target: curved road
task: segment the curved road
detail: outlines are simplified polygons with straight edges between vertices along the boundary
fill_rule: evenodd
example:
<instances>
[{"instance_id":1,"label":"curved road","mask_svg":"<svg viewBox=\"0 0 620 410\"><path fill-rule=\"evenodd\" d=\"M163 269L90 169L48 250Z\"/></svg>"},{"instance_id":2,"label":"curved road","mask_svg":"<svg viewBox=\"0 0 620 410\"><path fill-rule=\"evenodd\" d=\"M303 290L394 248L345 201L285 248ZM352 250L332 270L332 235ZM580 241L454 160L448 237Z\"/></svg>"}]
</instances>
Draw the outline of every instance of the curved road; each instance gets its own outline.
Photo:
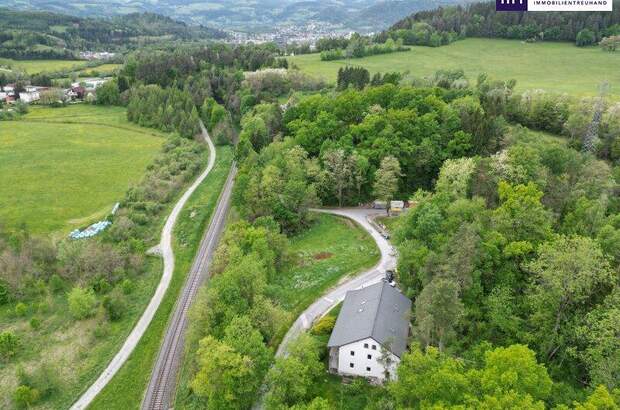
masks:
<instances>
[{"instance_id":1,"label":"curved road","mask_svg":"<svg viewBox=\"0 0 620 410\"><path fill-rule=\"evenodd\" d=\"M109 382L126 361L147 329L164 297L170 283L174 269L174 255L171 243L172 232L177 219L184 206L190 197L211 171L215 163L216 153L212 140L201 122L202 135L209 147L209 159L207 167L176 203L163 228L159 246L164 262L164 270L159 284L147 307L119 351L98 378L71 407L72 410L78 410L85 409L97 395Z\"/></svg>"},{"instance_id":2,"label":"curved road","mask_svg":"<svg viewBox=\"0 0 620 410\"><path fill-rule=\"evenodd\" d=\"M396 258L390 255L392 249L389 243L373 225L371 221L374 216L385 214L384 210L358 208L340 208L336 209L316 209L312 211L337 215L349 218L363 227L374 239L381 253L381 258L378 264L369 270L352 277L333 288L312 304L300 315L286 334L276 353L276 357L286 356L287 348L291 341L296 339L301 333L309 329L314 321L328 313L332 308L343 300L348 291L358 289L379 282L384 276L385 270L396 266Z\"/></svg>"}]
</instances>

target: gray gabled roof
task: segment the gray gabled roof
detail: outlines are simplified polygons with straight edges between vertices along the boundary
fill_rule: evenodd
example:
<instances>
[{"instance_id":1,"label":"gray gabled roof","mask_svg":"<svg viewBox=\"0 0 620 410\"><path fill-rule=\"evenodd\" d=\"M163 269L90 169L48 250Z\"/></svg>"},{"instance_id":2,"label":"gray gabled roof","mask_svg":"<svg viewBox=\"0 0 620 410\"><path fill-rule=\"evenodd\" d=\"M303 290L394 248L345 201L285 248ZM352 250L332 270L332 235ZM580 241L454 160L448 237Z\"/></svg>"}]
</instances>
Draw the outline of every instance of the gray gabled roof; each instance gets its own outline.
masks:
<instances>
[{"instance_id":1,"label":"gray gabled roof","mask_svg":"<svg viewBox=\"0 0 620 410\"><path fill-rule=\"evenodd\" d=\"M399 357L406 350L409 327L409 319L412 302L389 284L382 282L360 289L347 292L340 312L328 343L328 347L338 347L371 337Z\"/></svg>"}]
</instances>

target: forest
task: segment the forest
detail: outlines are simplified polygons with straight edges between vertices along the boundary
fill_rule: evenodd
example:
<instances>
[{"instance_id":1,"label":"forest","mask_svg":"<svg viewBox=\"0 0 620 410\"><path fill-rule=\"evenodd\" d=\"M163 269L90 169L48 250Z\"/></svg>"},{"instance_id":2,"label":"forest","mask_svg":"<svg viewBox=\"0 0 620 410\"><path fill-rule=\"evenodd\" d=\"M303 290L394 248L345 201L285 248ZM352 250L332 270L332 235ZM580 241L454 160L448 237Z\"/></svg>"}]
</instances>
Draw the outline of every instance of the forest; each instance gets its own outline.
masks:
<instances>
[{"instance_id":1,"label":"forest","mask_svg":"<svg viewBox=\"0 0 620 410\"><path fill-rule=\"evenodd\" d=\"M308 208L317 205L354 205L377 198L409 197L414 208L398 221L393 235L399 251L398 281L402 288L415 302L413 347L400 364L398 380L369 395L362 386L344 408L505 408L617 408L620 355L618 297L620 250L619 198L620 172L616 151L620 121L616 103L567 100L543 93L522 95L513 93L514 81L491 81L483 75L472 85L460 72L440 72L417 87L385 85L325 92L293 100L283 113L276 104L260 103L243 115L236 156L240 164L234 202L246 229L272 229L271 233L255 236L249 246L224 242L219 249L222 277L215 276L196 312L202 334L191 383L191 394L206 408L250 408L263 376L267 386L266 409L324 409L335 405L321 395L322 362L327 350L308 335L301 337L291 348L291 354L269 367L269 348L279 330L271 328L285 313L267 303L261 321L233 320L221 306L233 306L240 316L253 318L285 253L277 245L257 247L257 238L300 233L313 224ZM596 143L588 142L594 110L599 109L603 120L596 124ZM246 262L267 269L254 278L244 267ZM242 343L233 336L242 330L253 336ZM228 405L218 399L224 393L233 400ZM247 362L256 363L251 372L244 371ZM557 134L534 132L523 125ZM237 239L246 235L231 227Z\"/></svg>"},{"instance_id":2,"label":"forest","mask_svg":"<svg viewBox=\"0 0 620 410\"><path fill-rule=\"evenodd\" d=\"M614 12L547 12L543 13L513 12L496 12L494 2L473 3L461 6L449 6L427 11L418 12L396 23L389 29L377 36L377 41L382 42L389 38L402 39L406 45L423 45L438 46L447 44L459 38L470 37L482 37L516 39L532 41L567 41L574 42L579 46L592 45L604 38L620 34L620 5L617 0L613 4Z\"/></svg>"},{"instance_id":3,"label":"forest","mask_svg":"<svg viewBox=\"0 0 620 410\"><path fill-rule=\"evenodd\" d=\"M22 60L27 59L76 59L78 51L91 50L110 51L121 50L130 50L150 44L161 43L169 43L174 40L185 41L204 40L224 37L224 33L218 30L199 26L190 26L167 17L151 13L136 13L119 16L110 19L92 18L83 18L47 12L21 11L0 8L0 57Z\"/></svg>"},{"instance_id":4,"label":"forest","mask_svg":"<svg viewBox=\"0 0 620 410\"><path fill-rule=\"evenodd\" d=\"M398 284L414 302L412 350L403 356L396 380L375 391L361 381L352 383L347 409L437 408L616 409L620 404L620 287L620 105L604 97L577 100L540 91L516 93L513 79L467 78L462 71L437 71L433 76L405 84L398 73L373 75L359 67L342 68L336 90L289 67L273 45L212 45L132 53L115 78L97 91L97 104L126 106L129 121L174 133L140 184L128 191L111 229L98 241L55 244L20 232L4 233L0 246L0 302L22 316L44 295L65 293L73 320L92 318L111 323L122 317L135 277L147 268L143 255L153 238L165 207L202 164L204 147L191 140L201 119L220 143L234 144L239 169L233 193L234 215L219 245L208 282L193 310L191 334L198 348L190 352L184 405L190 408L250 409L264 390L267 409L328 409L336 406L316 386L323 382L326 348L305 334L291 346L289 357L274 359L274 352L292 316L277 300L278 281L290 264L289 245L294 238L312 228L316 218L309 209L323 205L354 206L374 200L408 199L413 207L394 224L393 240L399 252ZM22 373L13 400L24 408L53 394L59 387L45 382L49 367ZM19 355L20 335L9 330L0 334L0 359L7 362ZM469 21L466 13L484 13L486 5L437 11L457 13L455 20ZM432 19L438 33L462 33L463 26L439 25L440 18ZM476 35L491 33L503 17L490 17ZM607 20L599 25L598 37L618 22Z\"/></svg>"}]
</instances>

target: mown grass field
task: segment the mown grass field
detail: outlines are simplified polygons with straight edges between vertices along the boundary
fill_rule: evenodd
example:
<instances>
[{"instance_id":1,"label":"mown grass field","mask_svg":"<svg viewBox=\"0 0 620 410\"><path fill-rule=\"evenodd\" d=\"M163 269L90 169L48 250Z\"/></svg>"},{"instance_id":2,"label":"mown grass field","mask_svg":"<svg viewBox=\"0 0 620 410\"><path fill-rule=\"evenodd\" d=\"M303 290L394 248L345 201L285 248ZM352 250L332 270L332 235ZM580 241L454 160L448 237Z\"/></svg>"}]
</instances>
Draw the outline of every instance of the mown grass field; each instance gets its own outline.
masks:
<instances>
[{"instance_id":1,"label":"mown grass field","mask_svg":"<svg viewBox=\"0 0 620 410\"><path fill-rule=\"evenodd\" d=\"M15 60L0 58L0 67L5 67L17 71L24 71L28 74L36 74L42 72L50 72L61 71L67 69L74 69L78 70L86 65L87 62L83 60Z\"/></svg>"},{"instance_id":2,"label":"mown grass field","mask_svg":"<svg viewBox=\"0 0 620 410\"><path fill-rule=\"evenodd\" d=\"M497 79L517 79L517 91L532 89L540 89L577 96L596 95L601 81L608 80L611 86L610 95L616 99L620 99L620 52L612 53L604 52L597 47L580 48L571 43L561 43L543 42L531 44L515 40L469 38L446 46L436 48L416 46L411 47L411 51L380 55L357 59L322 62L318 54L302 55L289 58L289 62L296 65L305 72L324 78L330 82L335 82L338 69L348 64L366 67L372 74L378 72L409 72L411 76L421 77L431 75L439 69L463 69L470 80L475 83L477 75L484 72Z\"/></svg>"},{"instance_id":3,"label":"mown grass field","mask_svg":"<svg viewBox=\"0 0 620 410\"><path fill-rule=\"evenodd\" d=\"M107 64L103 64L99 66L95 67L88 67L80 70L81 75L93 76L94 73L98 73L100 75L108 75L113 73L122 66L119 64L114 64L111 63Z\"/></svg>"},{"instance_id":4,"label":"mown grass field","mask_svg":"<svg viewBox=\"0 0 620 410\"><path fill-rule=\"evenodd\" d=\"M151 374L151 370L156 359L170 315L189 271L198 246L215 207L216 203L229 171L233 155L231 147L217 147L217 161L214 168L205 180L194 193L180 215L174 230L173 244L175 255L175 268L170 286L154 318L146 332L126 363L108 385L96 398L89 409L93 410L100 409L138 409Z\"/></svg>"},{"instance_id":5,"label":"mown grass field","mask_svg":"<svg viewBox=\"0 0 620 410\"><path fill-rule=\"evenodd\" d=\"M125 119L125 109L117 107L102 107L87 105L77 105L64 108L33 108L30 113L18 121L3 122L1 126L9 132L0 132L0 222L10 230L25 224L31 232L39 234L65 234L72 229L86 225L106 215L131 184L137 182L164 142L163 134L131 124Z\"/></svg>"}]
</instances>

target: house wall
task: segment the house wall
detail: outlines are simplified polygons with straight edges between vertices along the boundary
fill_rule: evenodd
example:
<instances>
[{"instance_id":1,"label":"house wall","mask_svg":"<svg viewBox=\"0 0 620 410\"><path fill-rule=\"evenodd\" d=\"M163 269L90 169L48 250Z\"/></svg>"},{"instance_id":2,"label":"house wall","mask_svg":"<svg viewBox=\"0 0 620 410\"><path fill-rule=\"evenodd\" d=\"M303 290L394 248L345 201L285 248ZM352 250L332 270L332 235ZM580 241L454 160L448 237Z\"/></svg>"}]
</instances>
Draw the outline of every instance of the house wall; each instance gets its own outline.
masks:
<instances>
[{"instance_id":1,"label":"house wall","mask_svg":"<svg viewBox=\"0 0 620 410\"><path fill-rule=\"evenodd\" d=\"M345 345L340 347L338 353L338 373L342 375L350 375L376 378L381 380L385 380L385 369L382 363L378 362L382 354L381 345L371 338L368 338L363 340ZM395 371L400 359L396 356L390 353L392 363L389 370L391 377L395 377ZM350 352L354 352L353 356ZM370 355L370 360L367 355Z\"/></svg>"}]
</instances>

